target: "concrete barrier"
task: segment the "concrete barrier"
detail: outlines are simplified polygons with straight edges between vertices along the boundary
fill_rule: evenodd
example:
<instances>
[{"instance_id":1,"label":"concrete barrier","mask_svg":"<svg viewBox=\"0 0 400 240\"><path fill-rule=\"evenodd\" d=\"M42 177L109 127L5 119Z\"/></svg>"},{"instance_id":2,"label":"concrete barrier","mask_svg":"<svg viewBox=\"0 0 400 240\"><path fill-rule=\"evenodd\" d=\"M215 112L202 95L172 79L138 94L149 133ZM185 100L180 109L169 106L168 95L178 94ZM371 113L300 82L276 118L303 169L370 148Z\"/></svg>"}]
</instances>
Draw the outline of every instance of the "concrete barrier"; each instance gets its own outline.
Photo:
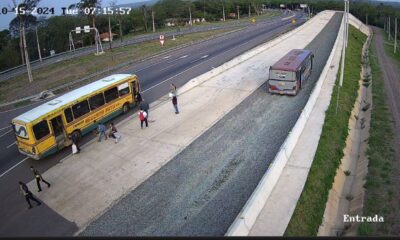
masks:
<instances>
[{"instance_id":1,"label":"concrete barrier","mask_svg":"<svg viewBox=\"0 0 400 240\"><path fill-rule=\"evenodd\" d=\"M333 48L325 66L311 94L307 103L292 130L288 135L281 147L278 153L247 202L230 227L225 235L228 236L247 236L255 222L262 209L279 179L285 166L295 147L298 139L302 132L309 118L319 95L324 82L330 69L336 51L341 51L338 47L340 43L339 39L343 32L343 20Z\"/></svg>"}]
</instances>

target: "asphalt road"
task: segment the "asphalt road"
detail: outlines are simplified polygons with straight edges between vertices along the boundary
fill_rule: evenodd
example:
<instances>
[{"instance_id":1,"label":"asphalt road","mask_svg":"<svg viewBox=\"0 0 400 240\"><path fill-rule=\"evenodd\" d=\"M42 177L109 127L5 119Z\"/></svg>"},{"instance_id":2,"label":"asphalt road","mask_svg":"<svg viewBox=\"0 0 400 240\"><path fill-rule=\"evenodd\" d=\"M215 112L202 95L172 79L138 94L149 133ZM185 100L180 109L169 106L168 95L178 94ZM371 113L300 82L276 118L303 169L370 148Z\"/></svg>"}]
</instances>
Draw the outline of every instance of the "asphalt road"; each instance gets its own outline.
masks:
<instances>
[{"instance_id":1,"label":"asphalt road","mask_svg":"<svg viewBox=\"0 0 400 240\"><path fill-rule=\"evenodd\" d=\"M208 31L212 30L221 29L231 28L241 26L247 26L252 24L247 20L245 21L232 21L228 23L219 25L206 26L195 26L188 28L187 27L182 30L170 31L147 34L138 36L128 39L126 39L122 42L118 39L112 42L113 48L129 45L146 41L158 39L160 34L164 34L165 38L172 38L173 35L178 36L191 33ZM38 60L32 61L31 64L32 69L35 70L48 65L62 61L86 55L96 52L96 45L91 46L82 48L79 48L72 52L71 51L60 53L54 56L50 56L42 59L42 63ZM1 72L0 73L0 82L22 74L26 73L26 68L24 64L20 66ZM264 19L258 20L261 22L268 22L272 19L278 19L282 17L280 16L269 19ZM105 51L109 49L109 43L102 43L102 46ZM285 11L282 15L283 17L288 15L292 13Z\"/></svg>"},{"instance_id":2,"label":"asphalt road","mask_svg":"<svg viewBox=\"0 0 400 240\"><path fill-rule=\"evenodd\" d=\"M129 73L136 73L140 80L144 92L143 96L147 101L152 102L165 95L168 91L170 81L174 82L178 87L184 84L192 78L197 76L264 42L297 25L292 25L289 20L275 19L268 22L263 22L250 26L243 31L237 32L187 47L137 64L120 72ZM17 181L29 181L34 178L28 167L33 165L42 172L55 165L64 157L70 153L70 149L65 149L59 153L41 161L27 159L19 153L15 145L13 133L10 131L9 124L12 118L38 105L34 104L22 108L0 113L0 193L2 197L2 206L0 210L0 236L9 235L26 235L46 236L71 235L77 230L75 225L65 220L43 204L40 208L27 212L25 200L19 195ZM47 224L34 224L24 220L33 218L35 222L40 221ZM298 15L298 25L306 21ZM85 136L83 142L89 141L93 136ZM118 122L123 119L122 115L114 121Z\"/></svg>"},{"instance_id":3,"label":"asphalt road","mask_svg":"<svg viewBox=\"0 0 400 240\"><path fill-rule=\"evenodd\" d=\"M267 93L265 84L258 89L224 117L142 184L117 203L113 207L87 227L79 236L223 236L252 193L301 113L323 69L333 47L340 26L342 14L336 13L326 27L306 48L311 50L315 54L313 70L311 77L297 96L293 97L289 96L272 95Z\"/></svg>"}]
</instances>

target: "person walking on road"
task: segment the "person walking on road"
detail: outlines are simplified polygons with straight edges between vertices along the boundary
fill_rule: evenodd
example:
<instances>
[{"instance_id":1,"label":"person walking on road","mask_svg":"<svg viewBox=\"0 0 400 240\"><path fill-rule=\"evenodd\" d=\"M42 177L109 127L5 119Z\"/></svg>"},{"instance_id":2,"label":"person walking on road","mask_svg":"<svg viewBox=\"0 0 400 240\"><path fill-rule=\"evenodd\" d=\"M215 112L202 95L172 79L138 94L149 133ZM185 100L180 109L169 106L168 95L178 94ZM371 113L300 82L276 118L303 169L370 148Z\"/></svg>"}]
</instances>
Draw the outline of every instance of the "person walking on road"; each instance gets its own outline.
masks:
<instances>
[{"instance_id":1,"label":"person walking on road","mask_svg":"<svg viewBox=\"0 0 400 240\"><path fill-rule=\"evenodd\" d=\"M105 140L107 140L106 130L106 126L104 124L100 123L99 123L97 127L97 129L99 136L98 142L102 142L101 141L102 136L104 136ZM93 122L96 123L96 121Z\"/></svg>"},{"instance_id":2,"label":"person walking on road","mask_svg":"<svg viewBox=\"0 0 400 240\"><path fill-rule=\"evenodd\" d=\"M141 129L143 129L143 122L145 122L147 128L148 126L147 115L145 111L142 110L144 109L140 109L140 111L138 113L139 119L141 123Z\"/></svg>"},{"instance_id":3,"label":"person walking on road","mask_svg":"<svg viewBox=\"0 0 400 240\"><path fill-rule=\"evenodd\" d=\"M31 200L35 201L37 204L37 206L41 205L41 202L33 196L32 192L28 189L27 185L21 181L19 181L20 189L21 194L24 196L29 206L28 209L31 209L32 207L32 205L30 201Z\"/></svg>"},{"instance_id":4,"label":"person walking on road","mask_svg":"<svg viewBox=\"0 0 400 240\"><path fill-rule=\"evenodd\" d=\"M121 136L118 132L113 122L111 122L110 125L110 132L109 137L113 138L115 139L115 143L118 143L119 139L121 138Z\"/></svg>"},{"instance_id":5,"label":"person walking on road","mask_svg":"<svg viewBox=\"0 0 400 240\"><path fill-rule=\"evenodd\" d=\"M47 184L48 187L52 186L51 185L50 183L43 179L43 178L39 171L32 166L30 166L30 168L33 173L35 177L38 189L38 192L41 192L41 186L40 181L41 181Z\"/></svg>"},{"instance_id":6,"label":"person walking on road","mask_svg":"<svg viewBox=\"0 0 400 240\"><path fill-rule=\"evenodd\" d=\"M147 117L147 119L149 119L149 115L148 110L149 110L149 106L148 102L145 101L145 99L142 99L142 102L140 104L140 109L142 109L145 113L146 111Z\"/></svg>"},{"instance_id":7,"label":"person walking on road","mask_svg":"<svg viewBox=\"0 0 400 240\"><path fill-rule=\"evenodd\" d=\"M172 103L175 109L175 114L179 114L178 105L177 98L178 97L174 96L172 98Z\"/></svg>"}]
</instances>

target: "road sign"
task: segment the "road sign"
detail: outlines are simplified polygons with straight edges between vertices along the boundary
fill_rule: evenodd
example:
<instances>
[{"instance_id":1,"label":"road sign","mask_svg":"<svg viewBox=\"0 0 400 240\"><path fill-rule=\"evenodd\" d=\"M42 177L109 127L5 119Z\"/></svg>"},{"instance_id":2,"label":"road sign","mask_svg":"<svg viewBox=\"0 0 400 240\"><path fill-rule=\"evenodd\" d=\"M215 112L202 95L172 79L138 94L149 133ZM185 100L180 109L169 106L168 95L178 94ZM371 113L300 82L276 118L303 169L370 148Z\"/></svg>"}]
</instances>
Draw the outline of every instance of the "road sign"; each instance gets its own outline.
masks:
<instances>
[{"instance_id":1,"label":"road sign","mask_svg":"<svg viewBox=\"0 0 400 240\"><path fill-rule=\"evenodd\" d=\"M159 40L160 38L160 42L163 47L164 44L164 40L165 42L164 37L165 39L164 35L160 35Z\"/></svg>"},{"instance_id":2,"label":"road sign","mask_svg":"<svg viewBox=\"0 0 400 240\"><path fill-rule=\"evenodd\" d=\"M296 20L294 19L292 19L291 22L292 24L296 24Z\"/></svg>"},{"instance_id":3,"label":"road sign","mask_svg":"<svg viewBox=\"0 0 400 240\"><path fill-rule=\"evenodd\" d=\"M78 35L79 33L80 35L81 29L80 27L76 27L75 31Z\"/></svg>"},{"instance_id":4,"label":"road sign","mask_svg":"<svg viewBox=\"0 0 400 240\"><path fill-rule=\"evenodd\" d=\"M307 8L307 4L300 4L300 8Z\"/></svg>"},{"instance_id":5,"label":"road sign","mask_svg":"<svg viewBox=\"0 0 400 240\"><path fill-rule=\"evenodd\" d=\"M84 26L84 31L85 33L89 33L90 31L90 27L91 26L88 25Z\"/></svg>"},{"instance_id":6,"label":"road sign","mask_svg":"<svg viewBox=\"0 0 400 240\"><path fill-rule=\"evenodd\" d=\"M252 22L255 23L256 21L256 19L254 18L252 18Z\"/></svg>"}]
</instances>

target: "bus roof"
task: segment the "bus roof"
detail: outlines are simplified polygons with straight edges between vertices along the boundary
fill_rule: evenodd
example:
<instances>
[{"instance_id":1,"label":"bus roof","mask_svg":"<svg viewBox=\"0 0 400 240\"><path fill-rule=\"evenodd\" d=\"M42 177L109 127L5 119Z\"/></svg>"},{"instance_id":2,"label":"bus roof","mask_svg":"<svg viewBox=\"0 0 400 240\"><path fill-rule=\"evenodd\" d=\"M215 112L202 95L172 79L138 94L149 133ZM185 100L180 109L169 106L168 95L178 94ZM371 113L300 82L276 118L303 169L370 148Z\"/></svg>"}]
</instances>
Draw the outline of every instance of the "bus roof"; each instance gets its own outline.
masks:
<instances>
[{"instance_id":1,"label":"bus roof","mask_svg":"<svg viewBox=\"0 0 400 240\"><path fill-rule=\"evenodd\" d=\"M13 120L22 121L26 123L33 121L37 119L43 115L51 112L65 105L69 104L82 97L100 89L110 86L126 78L131 77L136 75L126 74L114 74L101 79L86 85L64 94L24 113L13 119Z\"/></svg>"},{"instance_id":2,"label":"bus roof","mask_svg":"<svg viewBox=\"0 0 400 240\"><path fill-rule=\"evenodd\" d=\"M298 49L294 49L289 52L273 65L271 66L271 70L296 71L300 67L303 62L312 52L309 50Z\"/></svg>"}]
</instances>

